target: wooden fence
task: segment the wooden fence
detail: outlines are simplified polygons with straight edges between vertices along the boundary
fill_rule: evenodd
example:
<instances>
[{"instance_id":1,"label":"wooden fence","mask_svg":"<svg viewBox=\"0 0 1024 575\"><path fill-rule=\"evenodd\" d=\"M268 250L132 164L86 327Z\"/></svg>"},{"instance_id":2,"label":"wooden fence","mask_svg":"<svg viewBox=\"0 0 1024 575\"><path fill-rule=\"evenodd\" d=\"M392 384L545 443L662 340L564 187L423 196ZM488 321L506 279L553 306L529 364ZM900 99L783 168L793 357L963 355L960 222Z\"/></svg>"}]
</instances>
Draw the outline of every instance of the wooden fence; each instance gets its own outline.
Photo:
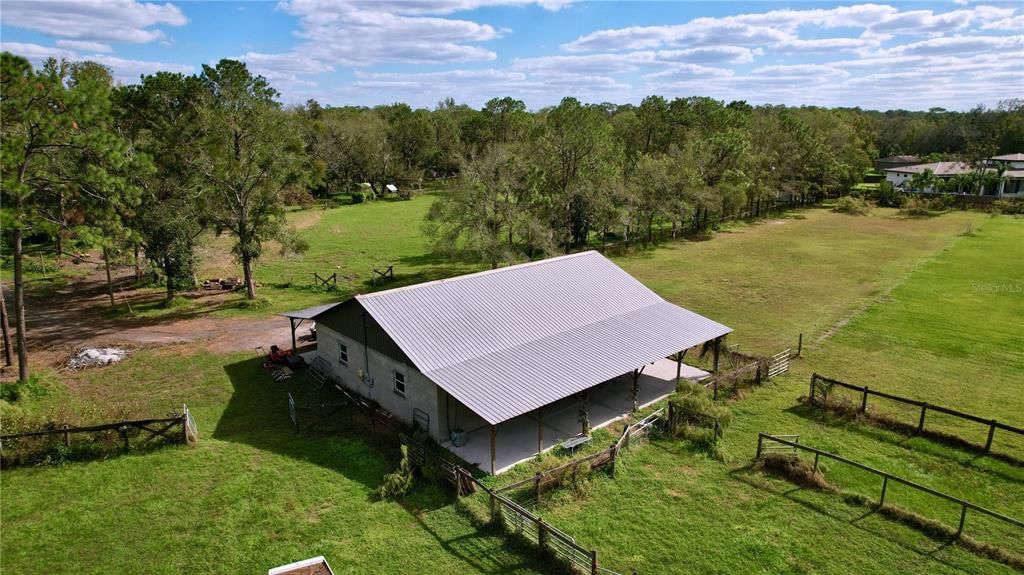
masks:
<instances>
[{"instance_id":1,"label":"wooden fence","mask_svg":"<svg viewBox=\"0 0 1024 575\"><path fill-rule=\"evenodd\" d=\"M66 425L35 431L0 435L0 458L6 466L17 463L3 452L6 445L8 452L13 447L21 458L62 445L64 449L70 449L75 435L91 435L90 445L108 437L111 431L119 435L123 450L127 451L132 448L131 439L133 435L142 440L134 446L145 446L158 437L170 443L195 444L198 438L198 431L196 423L187 405L183 405L182 412L173 414L168 417L138 420L130 420L80 427ZM37 443L30 446L20 445L23 440L41 440L41 444Z\"/></svg>"},{"instance_id":2,"label":"wooden fence","mask_svg":"<svg viewBox=\"0 0 1024 575\"><path fill-rule=\"evenodd\" d=\"M489 498L490 515L493 523L502 526L505 531L518 536L543 550L564 561L575 569L594 575L601 572L614 573L598 566L597 551L580 546L575 540L512 500L481 483L466 470L458 466L454 466L455 482L459 485L473 485L471 492L482 490Z\"/></svg>"},{"instance_id":3,"label":"wooden fence","mask_svg":"<svg viewBox=\"0 0 1024 575\"><path fill-rule=\"evenodd\" d=\"M532 477L509 484L496 489L496 493L506 493L532 486L532 494L535 500L539 498L541 494L556 488L571 478L578 477L580 465L588 464L588 470L608 469L613 478L615 474L615 465L621 449L629 449L634 444L649 436L652 429L664 422L666 412L663 408L626 427L618 439L607 449L572 460L557 467L537 473Z\"/></svg>"},{"instance_id":4,"label":"wooden fence","mask_svg":"<svg viewBox=\"0 0 1024 575\"><path fill-rule=\"evenodd\" d=\"M733 214L713 216L706 210L701 210L688 220L680 221L678 227L653 229L649 234L638 230L634 237L614 242L603 242L596 246L587 245L580 248L586 250L595 249L602 253L622 253L634 248L643 248L673 240L686 238L692 235L709 229L713 226L729 221L737 221L770 215L771 212L812 205L818 201L810 198L798 199L786 201L776 201L768 205L753 205L746 209Z\"/></svg>"},{"instance_id":5,"label":"wooden fence","mask_svg":"<svg viewBox=\"0 0 1024 575\"><path fill-rule=\"evenodd\" d=\"M823 457L846 464L879 476L883 478L878 506L884 505L888 483L892 481L912 488L925 493L960 505L961 509L958 527L955 534L957 538L962 535L968 510L983 514L1017 527L1024 529L1024 522L951 495L930 488L858 462L787 439L783 436L759 433L757 446L756 459L760 460L765 451L765 445L768 440L775 445L787 446L797 451L803 451L815 454L815 470L817 467L819 458Z\"/></svg>"},{"instance_id":6,"label":"wooden fence","mask_svg":"<svg viewBox=\"0 0 1024 575\"><path fill-rule=\"evenodd\" d=\"M850 384L813 373L811 377L809 399L810 403L826 403L833 387L838 387L859 392L861 396L859 411L863 413L867 411L869 397L879 397L907 405L915 406L921 408L916 428L917 433L923 433L925 429L927 411L933 411L949 415L988 426L987 440L982 448L985 453L990 453L995 433L997 429L1024 436L1024 429L1001 422L994 419L988 419L949 408L931 404L927 402L907 398L871 389L867 386L858 386Z\"/></svg>"}]
</instances>

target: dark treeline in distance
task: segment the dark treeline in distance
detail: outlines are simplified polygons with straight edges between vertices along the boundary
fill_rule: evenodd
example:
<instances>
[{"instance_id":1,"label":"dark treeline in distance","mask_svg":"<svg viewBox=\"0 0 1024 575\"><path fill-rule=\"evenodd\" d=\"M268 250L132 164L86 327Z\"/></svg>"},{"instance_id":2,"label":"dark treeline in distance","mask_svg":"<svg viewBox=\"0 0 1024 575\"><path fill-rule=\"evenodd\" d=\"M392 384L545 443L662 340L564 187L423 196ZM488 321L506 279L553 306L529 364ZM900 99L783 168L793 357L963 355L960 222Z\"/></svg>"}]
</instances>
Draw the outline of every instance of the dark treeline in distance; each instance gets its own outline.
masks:
<instances>
[{"instance_id":1,"label":"dark treeline in distance","mask_svg":"<svg viewBox=\"0 0 1024 575\"><path fill-rule=\"evenodd\" d=\"M194 76L161 72L129 85L114 85L110 71L95 63L50 60L37 70L26 59L5 52L2 56L2 204L4 254L13 264L15 320L22 380L28 377L24 335L24 260L36 250L63 255L70 242L102 249L107 265L114 253L144 257L162 276L168 301L195 282L196 246L204 230L229 235L244 274L247 298L256 299L255 264L271 238L295 253L305 246L285 224L285 207L341 195L357 202L379 198L395 185L402 197L433 180L459 178L438 196L422 226L440 250L466 253L492 266L577 248L597 238L644 236L659 228L750 209L780 197L803 198L842 194L861 181L879 155L912 154L971 161L1024 149L1024 101L1014 100L965 112L878 112L844 108L761 106L696 97L668 99L651 95L638 104L585 104L568 97L555 106L532 111L514 97L494 98L479 110L448 99L429 110L396 104L373 107L325 107L313 101L289 108L265 78L250 73L244 63L225 59Z\"/></svg>"}]
</instances>

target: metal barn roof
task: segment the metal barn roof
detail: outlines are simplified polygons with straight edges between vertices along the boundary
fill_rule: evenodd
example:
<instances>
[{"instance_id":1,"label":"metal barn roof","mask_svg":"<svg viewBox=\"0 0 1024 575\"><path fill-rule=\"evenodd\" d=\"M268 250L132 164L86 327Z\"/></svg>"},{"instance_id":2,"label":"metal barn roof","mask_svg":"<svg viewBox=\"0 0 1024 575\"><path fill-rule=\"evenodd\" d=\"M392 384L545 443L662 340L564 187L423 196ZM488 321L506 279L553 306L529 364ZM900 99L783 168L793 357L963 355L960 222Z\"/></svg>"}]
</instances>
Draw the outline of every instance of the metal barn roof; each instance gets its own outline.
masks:
<instances>
[{"instance_id":1,"label":"metal barn roof","mask_svg":"<svg viewBox=\"0 0 1024 575\"><path fill-rule=\"evenodd\" d=\"M568 396L672 354L729 333L732 329L668 302L597 252L587 252L359 296L358 300L425 376L491 424L496 424Z\"/></svg>"},{"instance_id":2,"label":"metal barn roof","mask_svg":"<svg viewBox=\"0 0 1024 575\"><path fill-rule=\"evenodd\" d=\"M290 318L299 319L311 319L318 315L327 311L339 304L337 303L332 303L330 304L325 304L299 310L286 312L278 314L278 315Z\"/></svg>"}]
</instances>

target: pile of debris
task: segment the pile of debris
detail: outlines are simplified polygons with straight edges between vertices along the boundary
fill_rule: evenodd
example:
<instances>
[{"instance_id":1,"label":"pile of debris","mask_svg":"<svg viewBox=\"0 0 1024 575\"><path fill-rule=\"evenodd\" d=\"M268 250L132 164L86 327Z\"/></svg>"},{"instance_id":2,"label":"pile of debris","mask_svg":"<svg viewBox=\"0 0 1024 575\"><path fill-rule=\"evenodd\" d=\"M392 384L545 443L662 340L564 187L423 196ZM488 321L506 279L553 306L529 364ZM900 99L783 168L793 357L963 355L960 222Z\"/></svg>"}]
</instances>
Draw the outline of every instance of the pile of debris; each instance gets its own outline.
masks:
<instances>
[{"instance_id":1,"label":"pile of debris","mask_svg":"<svg viewBox=\"0 0 1024 575\"><path fill-rule=\"evenodd\" d=\"M87 348L79 352L72 357L66 366L71 369L81 369L85 368L109 365L120 361L128 356L128 351L116 348Z\"/></svg>"},{"instance_id":2,"label":"pile of debris","mask_svg":"<svg viewBox=\"0 0 1024 575\"><path fill-rule=\"evenodd\" d=\"M204 281L202 285L204 290L232 290L239 289L244 286L244 284L241 278L236 277L234 278L217 278Z\"/></svg>"}]
</instances>

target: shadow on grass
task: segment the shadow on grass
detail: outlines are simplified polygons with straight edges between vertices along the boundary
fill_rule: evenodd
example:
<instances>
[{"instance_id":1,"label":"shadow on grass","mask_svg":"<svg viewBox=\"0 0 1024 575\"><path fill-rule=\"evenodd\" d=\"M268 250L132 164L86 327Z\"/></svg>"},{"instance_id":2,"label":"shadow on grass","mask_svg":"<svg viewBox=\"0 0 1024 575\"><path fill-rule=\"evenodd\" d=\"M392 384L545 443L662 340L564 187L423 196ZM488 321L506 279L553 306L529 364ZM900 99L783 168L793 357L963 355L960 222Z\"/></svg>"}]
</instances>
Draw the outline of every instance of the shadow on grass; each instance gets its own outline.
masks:
<instances>
[{"instance_id":1,"label":"shadow on grass","mask_svg":"<svg viewBox=\"0 0 1024 575\"><path fill-rule=\"evenodd\" d=\"M1008 481L1024 483L1024 461L1012 456L998 452L984 453L982 447L955 436L939 432L926 431L918 434L915 426L889 420L881 421L845 413L838 413L832 410L801 402L784 410L785 412L822 425L841 428L881 442L899 446L909 450L921 452L934 457L949 459L951 454L941 448L944 447L957 450L972 457L965 460L953 459L962 466L998 476ZM1012 468L1005 470L988 465L980 466L980 462L1006 464ZM912 439L923 439L928 441L916 442L914 446L906 445Z\"/></svg>"},{"instance_id":2,"label":"shadow on grass","mask_svg":"<svg viewBox=\"0 0 1024 575\"><path fill-rule=\"evenodd\" d=\"M780 489L760 481L755 480L752 476L761 476L760 472L756 471L753 464L749 464L743 467L729 471L728 475L734 480L759 490L776 496L797 504L815 513L843 523L849 525L852 529L885 539L908 551L953 568L962 569L961 567L946 560L935 557L936 553L951 544L950 540L935 541L940 544L937 548L926 550L892 539L886 532L865 526L860 522L876 512L875 508L852 519L831 510L822 505L798 497L801 493L814 491L813 489L797 487L790 489ZM845 502L841 505L849 506ZM934 538L927 538L934 542Z\"/></svg>"},{"instance_id":3,"label":"shadow on grass","mask_svg":"<svg viewBox=\"0 0 1024 575\"><path fill-rule=\"evenodd\" d=\"M226 365L224 369L233 387L233 393L213 433L213 437L219 440L243 444L331 469L363 485L371 491L378 486L384 473L390 472L398 459L397 444L361 432L357 427L365 423L349 409L324 408L319 415L300 413L301 432L296 430L289 415L288 392L292 393L298 405L336 403L341 399L316 390L301 372L282 383L275 382L262 366L263 359L255 357Z\"/></svg>"},{"instance_id":4,"label":"shadow on grass","mask_svg":"<svg viewBox=\"0 0 1024 575\"><path fill-rule=\"evenodd\" d=\"M480 572L496 575L518 573L524 570L538 570L545 573L568 574L573 572L545 556L534 546L505 533L502 529L484 520L473 512L464 500L455 498L453 494L443 498L443 506L436 501L429 501L427 507L433 509L450 505L460 519L474 527L474 532L453 537L446 536L427 521L428 512L415 504L433 497L422 489L402 504L423 530L428 534L447 552ZM493 543L487 540L500 537L504 549L512 550L512 554L493 554Z\"/></svg>"},{"instance_id":5,"label":"shadow on grass","mask_svg":"<svg viewBox=\"0 0 1024 575\"><path fill-rule=\"evenodd\" d=\"M389 433L372 431L370 422L363 411L350 406L338 407L342 396L328 386L318 391L302 372L283 383L274 382L262 366L263 358L250 358L223 367L233 386L234 392L213 433L213 437L221 441L239 443L329 469L368 488L367 502L377 501L374 493L384 474L393 471L400 457L397 438ZM481 572L498 575L531 570L551 572L537 556L537 552L522 544L504 542L516 552L513 556L491 553L493 546L487 539L498 534L474 518L470 524L477 528L471 533L448 538L423 519L426 514L454 505L460 516L468 517L472 514L443 486L419 476L412 492L399 503L442 548ZM297 405L328 405L316 413L299 414L301 431L296 430L289 415L288 392L293 394Z\"/></svg>"}]
</instances>

